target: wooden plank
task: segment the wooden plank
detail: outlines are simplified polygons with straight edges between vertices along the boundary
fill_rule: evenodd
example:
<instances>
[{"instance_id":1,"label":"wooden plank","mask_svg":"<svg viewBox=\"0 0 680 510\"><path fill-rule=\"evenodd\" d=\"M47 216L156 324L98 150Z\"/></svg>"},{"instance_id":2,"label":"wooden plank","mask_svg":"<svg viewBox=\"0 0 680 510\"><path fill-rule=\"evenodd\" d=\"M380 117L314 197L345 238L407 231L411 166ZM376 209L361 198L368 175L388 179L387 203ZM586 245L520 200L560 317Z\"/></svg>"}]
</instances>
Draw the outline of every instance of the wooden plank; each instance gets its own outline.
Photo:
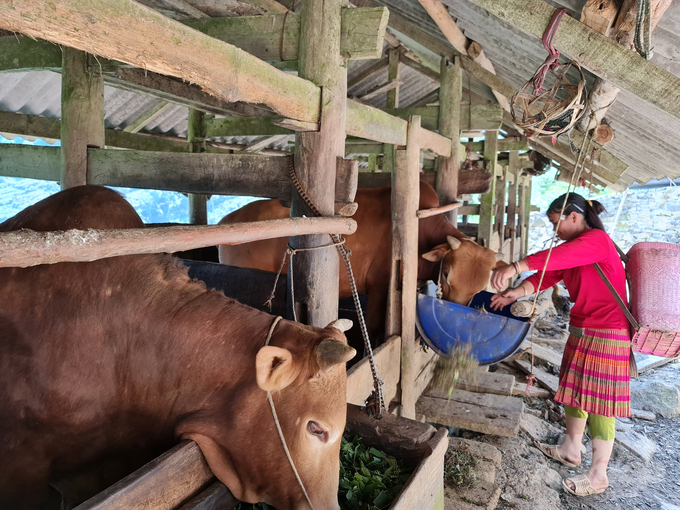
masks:
<instances>
[{"instance_id":1,"label":"wooden plank","mask_svg":"<svg viewBox=\"0 0 680 510\"><path fill-rule=\"evenodd\" d=\"M271 144L288 137L290 135L275 135L273 136L266 136L259 139L247 145L243 150L249 153L256 153L265 148Z\"/></svg>"},{"instance_id":2,"label":"wooden plank","mask_svg":"<svg viewBox=\"0 0 680 510\"><path fill-rule=\"evenodd\" d=\"M0 27L124 62L155 72L184 79L199 85L207 92L227 101L244 101L268 106L281 115L300 120L312 122L319 121L320 88L308 81L278 70L237 48L200 33L131 0L104 0L93 4L84 0L56 0L47 4L38 0L26 0L18 10L12 4L0 3ZM157 42L152 46L148 45L149 40Z\"/></svg>"},{"instance_id":3,"label":"wooden plank","mask_svg":"<svg viewBox=\"0 0 680 510\"><path fill-rule=\"evenodd\" d=\"M461 144L452 144L452 139L447 137L426 129L421 129L420 137L421 149L430 151L439 156L450 158L452 154L452 145L457 147Z\"/></svg>"},{"instance_id":4,"label":"wooden plank","mask_svg":"<svg viewBox=\"0 0 680 510\"><path fill-rule=\"evenodd\" d=\"M87 53L71 48L64 48L62 64L61 105L61 147L63 160L61 182L62 189L87 184L87 147L104 147L104 85L101 75L93 75L87 71Z\"/></svg>"},{"instance_id":5,"label":"wooden plank","mask_svg":"<svg viewBox=\"0 0 680 510\"><path fill-rule=\"evenodd\" d=\"M59 147L47 147L24 145L18 145L2 144L0 147L0 176L7 177L15 177L37 179L59 182L61 176L63 164L61 150Z\"/></svg>"},{"instance_id":6,"label":"wooden plank","mask_svg":"<svg viewBox=\"0 0 680 510\"><path fill-rule=\"evenodd\" d=\"M133 133L137 133L148 124L157 118L175 105L161 100L144 112L134 121L123 129L124 132Z\"/></svg>"},{"instance_id":7,"label":"wooden plank","mask_svg":"<svg viewBox=\"0 0 680 510\"><path fill-rule=\"evenodd\" d=\"M294 131L272 123L278 120L282 120L285 118L278 116L276 117L235 117L206 119L205 123L206 127L206 138L234 136L270 136L277 135L294 134Z\"/></svg>"},{"instance_id":8,"label":"wooden plank","mask_svg":"<svg viewBox=\"0 0 680 510\"><path fill-rule=\"evenodd\" d=\"M172 449L97 495L76 507L76 510L142 510L156 505L171 508L177 506L204 487L214 476L196 443L185 440Z\"/></svg>"},{"instance_id":9,"label":"wooden plank","mask_svg":"<svg viewBox=\"0 0 680 510\"><path fill-rule=\"evenodd\" d=\"M366 68L348 81L347 88L349 90L358 85L368 78L372 76L383 69L388 66L389 62L389 57L385 57Z\"/></svg>"},{"instance_id":10,"label":"wooden plank","mask_svg":"<svg viewBox=\"0 0 680 510\"><path fill-rule=\"evenodd\" d=\"M444 489L443 485L444 471L444 457L448 448L448 436L446 428L440 428L428 443L426 458L421 461L401 492L389 508L391 510L412 510L416 508L426 510L438 510L444 508Z\"/></svg>"},{"instance_id":11,"label":"wooden plank","mask_svg":"<svg viewBox=\"0 0 680 510\"><path fill-rule=\"evenodd\" d=\"M213 510L216 508L231 509L235 507L239 502L231 493L227 487L221 481L216 481L206 489L179 508L179 510Z\"/></svg>"},{"instance_id":12,"label":"wooden plank","mask_svg":"<svg viewBox=\"0 0 680 510\"><path fill-rule=\"evenodd\" d=\"M476 393L486 393L511 396L515 382L515 378L513 375L496 372L493 373L477 370L468 378L459 378L454 384L454 388ZM435 387L431 385L422 394L429 397L449 399L448 389Z\"/></svg>"},{"instance_id":13,"label":"wooden plank","mask_svg":"<svg viewBox=\"0 0 680 510\"><path fill-rule=\"evenodd\" d=\"M559 381L558 377L549 374L539 367L535 366L533 372L539 384L554 393L556 393L559 386ZM530 362L521 360L515 360L513 364L527 374L531 374L531 366Z\"/></svg>"},{"instance_id":14,"label":"wooden plank","mask_svg":"<svg viewBox=\"0 0 680 510\"><path fill-rule=\"evenodd\" d=\"M677 100L677 92L680 88L680 79L590 28L578 21L569 17L564 17L553 41L556 49L573 59L602 79L608 80L618 87L627 90L676 117L680 117L680 104ZM471 0L472 3L486 10L506 23L534 37L541 38L556 9L541 0L510 0L503 2L491 0Z\"/></svg>"},{"instance_id":15,"label":"wooden plank","mask_svg":"<svg viewBox=\"0 0 680 510\"><path fill-rule=\"evenodd\" d=\"M356 229L356 222L349 218L332 217L328 218L291 218L226 225L188 226L111 230L71 230L63 232L37 232L30 230L23 230L0 233L0 267L29 267L41 264L52 264L62 262L84 262L123 255L182 251L221 244L237 244L278 237L334 233L344 235L352 234Z\"/></svg>"},{"instance_id":16,"label":"wooden plank","mask_svg":"<svg viewBox=\"0 0 680 510\"><path fill-rule=\"evenodd\" d=\"M394 368L398 366L401 354L401 338L395 335L391 337L384 343L373 351L376 369L379 377L383 382L382 391L387 406L396 397L399 380L399 371ZM347 371L347 402L364 407L366 398L375 390L368 356L364 358Z\"/></svg>"},{"instance_id":17,"label":"wooden plank","mask_svg":"<svg viewBox=\"0 0 680 510\"><path fill-rule=\"evenodd\" d=\"M398 145L406 145L407 122L399 118L393 116L381 110L347 99L347 106L346 133L348 135L389 144Z\"/></svg>"},{"instance_id":18,"label":"wooden plank","mask_svg":"<svg viewBox=\"0 0 680 510\"><path fill-rule=\"evenodd\" d=\"M549 363L558 368L561 366L562 358L562 354L559 353L550 348L544 347L535 343L533 345L527 340L522 345L520 349L526 353L530 359L531 354L531 350L533 347L533 352L534 358Z\"/></svg>"},{"instance_id":19,"label":"wooden plank","mask_svg":"<svg viewBox=\"0 0 680 510\"><path fill-rule=\"evenodd\" d=\"M498 131L492 130L485 133L484 158L487 170L492 174L491 186L489 192L480 196L480 211L479 230L477 242L488 248L490 248L494 222L494 204L495 190L497 183L496 176Z\"/></svg>"},{"instance_id":20,"label":"wooden plank","mask_svg":"<svg viewBox=\"0 0 680 510\"><path fill-rule=\"evenodd\" d=\"M342 29L340 50L342 55L350 60L377 59L381 57L389 14L387 7L380 6L371 8L343 9L342 14Z\"/></svg>"},{"instance_id":21,"label":"wooden plank","mask_svg":"<svg viewBox=\"0 0 680 510\"><path fill-rule=\"evenodd\" d=\"M358 98L362 101L366 101L384 93L388 93L392 92L400 86L403 83L399 81L391 81L378 86L377 86Z\"/></svg>"},{"instance_id":22,"label":"wooden plank","mask_svg":"<svg viewBox=\"0 0 680 510\"><path fill-rule=\"evenodd\" d=\"M516 437L519 431L520 423L524 405L520 398L480 393L473 393L458 389L454 391L450 399L421 396L416 405L416 411L418 418L425 421L503 437Z\"/></svg>"},{"instance_id":23,"label":"wooden plank","mask_svg":"<svg viewBox=\"0 0 680 510\"><path fill-rule=\"evenodd\" d=\"M48 70L60 72L62 67L62 52L59 46L43 40L36 40L26 36L16 35L0 36L0 72L15 71L33 71Z\"/></svg>"},{"instance_id":24,"label":"wooden plank","mask_svg":"<svg viewBox=\"0 0 680 510\"><path fill-rule=\"evenodd\" d=\"M461 130L467 131L472 130L482 130L499 129L502 122L502 111L499 105L489 104L485 105L460 105L460 116ZM422 126L426 129L433 130L439 130L439 107L419 107L415 108L408 108L388 109L384 110L389 114L406 120L411 115L420 115L423 120Z\"/></svg>"},{"instance_id":25,"label":"wooden plank","mask_svg":"<svg viewBox=\"0 0 680 510\"><path fill-rule=\"evenodd\" d=\"M647 464L652 459L657 447L656 443L645 436L636 432L631 429L623 432L619 430L618 426L620 422L617 419L617 429L614 442L624 447Z\"/></svg>"},{"instance_id":26,"label":"wooden plank","mask_svg":"<svg viewBox=\"0 0 680 510\"><path fill-rule=\"evenodd\" d=\"M420 136L421 132L419 116L413 116L408 123L408 139L405 150L396 150L395 169L392 175L392 247L393 257L392 272L393 278L401 278L401 303L399 308L401 317L401 369L400 386L401 394L400 407L401 415L411 419L415 418L415 405L417 397L414 386L418 373L413 359L416 351L420 346L416 344L415 327L416 301L418 263L418 219L416 214L419 201Z\"/></svg>"},{"instance_id":27,"label":"wooden plank","mask_svg":"<svg viewBox=\"0 0 680 510\"><path fill-rule=\"evenodd\" d=\"M442 59L439 116L439 133L452 140L450 156L437 158L437 175L435 188L439 197L440 204L445 205L457 201L460 159L460 133L461 127L460 104L462 100L462 74L459 58L454 58L454 62L450 62L446 59ZM452 212L446 215L448 220L457 227L457 212Z\"/></svg>"},{"instance_id":28,"label":"wooden plank","mask_svg":"<svg viewBox=\"0 0 680 510\"><path fill-rule=\"evenodd\" d=\"M551 398L554 394L549 390L533 385L528 389L528 396L527 391L526 383L515 382L512 391L512 396L526 396L536 398Z\"/></svg>"}]
</instances>

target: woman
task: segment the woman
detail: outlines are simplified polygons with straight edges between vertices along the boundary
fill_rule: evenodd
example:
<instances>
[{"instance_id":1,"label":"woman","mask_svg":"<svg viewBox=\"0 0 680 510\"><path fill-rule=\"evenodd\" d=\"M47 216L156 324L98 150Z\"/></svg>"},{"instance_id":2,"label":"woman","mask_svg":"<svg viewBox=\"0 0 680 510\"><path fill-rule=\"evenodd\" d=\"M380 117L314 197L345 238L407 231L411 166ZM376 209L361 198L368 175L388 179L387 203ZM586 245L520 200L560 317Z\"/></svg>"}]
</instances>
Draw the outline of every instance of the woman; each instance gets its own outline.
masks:
<instances>
[{"instance_id":1,"label":"woman","mask_svg":"<svg viewBox=\"0 0 680 510\"><path fill-rule=\"evenodd\" d=\"M512 277L524 271L538 271L517 287L494 295L492 299L492 309L503 308L518 299L550 287L563 280L574 303L571 313L569 336L563 355L559 378L559 388L554 400L565 405L567 435L564 443L559 446L536 443L537 447L547 456L573 468L581 464L581 443L586 423L589 422L593 451L592 464L587 474L564 479L562 484L568 492L580 496L602 493L608 486L607 467L614 444L615 417L630 417L630 345L629 324L623 312L592 264L597 262L622 299L626 298L625 271L613 242L605 232L599 214L605 209L599 202L587 200L578 194L570 193L556 236L566 242L553 248L540 290L538 286L549 250L541 251L493 273L491 283L498 291ZM547 215L553 226L557 227L565 197L561 195L548 209Z\"/></svg>"}]
</instances>

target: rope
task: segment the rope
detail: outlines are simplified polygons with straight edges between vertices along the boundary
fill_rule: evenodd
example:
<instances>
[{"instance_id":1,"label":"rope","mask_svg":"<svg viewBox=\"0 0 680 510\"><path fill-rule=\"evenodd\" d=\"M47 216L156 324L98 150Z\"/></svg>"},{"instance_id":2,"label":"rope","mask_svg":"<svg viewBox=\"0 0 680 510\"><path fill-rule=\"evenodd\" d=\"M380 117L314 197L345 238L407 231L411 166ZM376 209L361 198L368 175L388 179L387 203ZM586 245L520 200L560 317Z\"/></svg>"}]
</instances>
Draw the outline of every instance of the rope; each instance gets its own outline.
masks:
<instances>
[{"instance_id":1,"label":"rope","mask_svg":"<svg viewBox=\"0 0 680 510\"><path fill-rule=\"evenodd\" d=\"M386 411L386 407L382 390L383 381L379 379L363 311L360 304L359 297L353 272L349 257L351 253L344 245L344 240L341 236L334 234L329 234L334 244L329 246L335 246L344 262L349 281L356 310L359 318L360 328L364 342L365 349L368 354L371 371L374 382L374 394L377 398L378 402L378 411L376 415L379 420L382 416L382 412ZM301 197L316 216L322 216L318 209L306 193L296 175L293 156L289 158L289 173L296 189ZM292 267L292 255L289 259L290 267L292 301L293 303L293 312L295 320L295 309ZM296 249L296 251L302 251L306 249ZM325 246L317 248L329 247Z\"/></svg>"},{"instance_id":2,"label":"rope","mask_svg":"<svg viewBox=\"0 0 680 510\"><path fill-rule=\"evenodd\" d=\"M536 73L534 80L534 96L538 95L541 92L546 90L542 88L548 70L557 69L560 65L559 60L560 52L553 47L553 41L562 18L565 13L571 16L567 8L561 8L555 10L549 25L544 34L542 40L544 46L549 55Z\"/></svg>"},{"instance_id":3,"label":"rope","mask_svg":"<svg viewBox=\"0 0 680 510\"><path fill-rule=\"evenodd\" d=\"M634 39L634 44L637 52L644 58L648 60L652 58L653 53L650 48L651 44L651 9L650 0L638 0L637 5L636 27Z\"/></svg>"},{"instance_id":4,"label":"rope","mask_svg":"<svg viewBox=\"0 0 680 510\"><path fill-rule=\"evenodd\" d=\"M314 508L297 470L294 463L283 434L281 426L278 418L270 391L266 391L268 401L271 409L274 420L282 445L291 467L304 495L311 509L314 510ZM272 323L266 338L265 346L268 346L275 327L282 318L281 316L277 316Z\"/></svg>"},{"instance_id":5,"label":"rope","mask_svg":"<svg viewBox=\"0 0 680 510\"><path fill-rule=\"evenodd\" d=\"M534 359L533 340L531 336L537 314L536 311L538 299L541 287L555 242L558 232L572 187L580 178L581 173L584 168L585 155L591 142L591 136L584 135L582 144L577 157L573 174L563 201L558 221L551 239L546 260L544 264L536 291L532 303L529 322L530 326L528 334L530 342L531 362L531 369L529 377L527 378L526 395L529 396L529 390L536 379L534 372ZM591 112L591 118L595 115Z\"/></svg>"}]
</instances>

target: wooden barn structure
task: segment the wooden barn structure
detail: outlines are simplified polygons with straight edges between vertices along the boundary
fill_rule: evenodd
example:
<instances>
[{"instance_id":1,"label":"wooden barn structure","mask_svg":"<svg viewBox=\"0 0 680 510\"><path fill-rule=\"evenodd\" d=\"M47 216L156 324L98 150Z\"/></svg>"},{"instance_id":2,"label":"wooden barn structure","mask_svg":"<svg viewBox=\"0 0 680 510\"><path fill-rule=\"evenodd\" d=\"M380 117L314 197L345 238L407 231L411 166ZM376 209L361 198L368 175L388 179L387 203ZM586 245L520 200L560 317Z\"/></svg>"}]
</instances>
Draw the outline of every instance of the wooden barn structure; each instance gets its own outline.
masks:
<instances>
[{"instance_id":1,"label":"wooden barn structure","mask_svg":"<svg viewBox=\"0 0 680 510\"><path fill-rule=\"evenodd\" d=\"M403 416L416 418L415 402L430 381L435 354L421 350L415 327L418 217L443 211L418 211L418 178L433 183L443 205L465 202L443 210L462 230L511 261L527 255L532 176L551 163L559 168L559 179L570 181L577 158L570 145L580 146L584 136L594 136L580 185L621 190L636 182L680 176L680 7L669 0L651 0L654 54L650 61L631 51L636 2L629 0L367 0L293 1L123 0L17 0L0 4L0 134L61 140L61 147L0 146L0 175L59 181L64 188L86 183L177 191L189 194L191 223L206 224L206 202L211 194L273 197L292 204L292 218L272 227L186 227L143 234L126 245L114 232L77 248L58 236L50 252L44 239L36 238L30 253L2 235L1 266L24 266L161 250L170 252L210 245L302 233L291 240L295 248L326 246L328 233L347 234L356 227L351 220L331 217L353 215L356 188L393 185L393 273L402 279L394 278L387 330L392 336L375 352L387 402L394 400ZM590 98L589 111L568 139L527 139L510 116L510 99L547 57L540 40L556 7L566 7L572 15L561 20L554 47L583 66ZM338 316L338 262L334 247L302 253L296 260L297 309L308 324L323 326ZM369 365L365 359L350 370L348 402L361 405L373 389ZM290 155L303 187L326 219L308 220L313 214L293 185L288 170Z\"/></svg>"}]
</instances>

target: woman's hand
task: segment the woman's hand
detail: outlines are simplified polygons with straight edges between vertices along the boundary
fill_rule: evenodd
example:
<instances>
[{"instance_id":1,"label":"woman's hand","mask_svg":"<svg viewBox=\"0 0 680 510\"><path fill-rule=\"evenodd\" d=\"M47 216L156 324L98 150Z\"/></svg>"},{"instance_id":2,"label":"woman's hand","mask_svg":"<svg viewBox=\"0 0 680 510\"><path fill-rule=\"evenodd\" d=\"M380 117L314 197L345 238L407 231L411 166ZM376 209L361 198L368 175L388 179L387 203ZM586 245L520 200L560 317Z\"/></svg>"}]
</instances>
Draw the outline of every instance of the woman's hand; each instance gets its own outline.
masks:
<instances>
[{"instance_id":1,"label":"woman's hand","mask_svg":"<svg viewBox=\"0 0 680 510\"><path fill-rule=\"evenodd\" d=\"M521 286L516 288L506 290L500 293L495 294L491 298L491 309L497 311L514 302L521 297L525 296L524 290Z\"/></svg>"},{"instance_id":2,"label":"woman's hand","mask_svg":"<svg viewBox=\"0 0 680 510\"><path fill-rule=\"evenodd\" d=\"M492 273L490 282L492 287L497 290L499 290L504 287L508 279L512 278L516 273L514 265L508 265L501 268L496 268Z\"/></svg>"}]
</instances>

